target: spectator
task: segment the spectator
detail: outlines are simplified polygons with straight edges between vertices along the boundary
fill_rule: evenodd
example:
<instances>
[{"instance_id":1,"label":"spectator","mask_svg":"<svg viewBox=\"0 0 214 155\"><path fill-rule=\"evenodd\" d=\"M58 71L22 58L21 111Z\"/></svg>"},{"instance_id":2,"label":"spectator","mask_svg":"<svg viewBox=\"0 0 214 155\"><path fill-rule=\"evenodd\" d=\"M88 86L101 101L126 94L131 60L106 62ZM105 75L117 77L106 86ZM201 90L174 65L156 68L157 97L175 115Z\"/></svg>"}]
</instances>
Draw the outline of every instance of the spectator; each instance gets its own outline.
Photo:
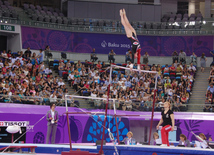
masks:
<instances>
[{"instance_id":1,"label":"spectator","mask_svg":"<svg viewBox=\"0 0 214 155\"><path fill-rule=\"evenodd\" d=\"M102 70L106 70L108 66L103 60L102 65Z\"/></svg>"},{"instance_id":2,"label":"spectator","mask_svg":"<svg viewBox=\"0 0 214 155\"><path fill-rule=\"evenodd\" d=\"M95 49L94 47L91 53L91 60L95 62L98 58L96 55Z\"/></svg>"},{"instance_id":3,"label":"spectator","mask_svg":"<svg viewBox=\"0 0 214 155\"><path fill-rule=\"evenodd\" d=\"M210 52L213 57L213 60L212 65L214 61L214 50L213 50L211 51Z\"/></svg>"},{"instance_id":4,"label":"spectator","mask_svg":"<svg viewBox=\"0 0 214 155\"><path fill-rule=\"evenodd\" d=\"M187 99L186 94L182 94L181 98L181 102L182 104L186 104L187 103Z\"/></svg>"},{"instance_id":5,"label":"spectator","mask_svg":"<svg viewBox=\"0 0 214 155\"><path fill-rule=\"evenodd\" d=\"M31 58L32 51L31 53L30 47L28 47L24 54L24 55L27 59L30 58Z\"/></svg>"},{"instance_id":6,"label":"spectator","mask_svg":"<svg viewBox=\"0 0 214 155\"><path fill-rule=\"evenodd\" d=\"M43 52L41 48L39 51L40 52L37 57L39 61L39 63L43 62Z\"/></svg>"},{"instance_id":7,"label":"spectator","mask_svg":"<svg viewBox=\"0 0 214 155\"><path fill-rule=\"evenodd\" d=\"M143 64L148 64L149 62L148 58L149 56L148 52L145 52L144 56L143 54Z\"/></svg>"},{"instance_id":8,"label":"spectator","mask_svg":"<svg viewBox=\"0 0 214 155\"><path fill-rule=\"evenodd\" d=\"M74 80L74 72L71 72L68 77L68 81L70 85L71 86Z\"/></svg>"},{"instance_id":9,"label":"spectator","mask_svg":"<svg viewBox=\"0 0 214 155\"><path fill-rule=\"evenodd\" d=\"M114 64L115 60L114 56L116 55L114 51L113 52L113 48L109 53L109 59L110 63L113 62Z\"/></svg>"},{"instance_id":10,"label":"spectator","mask_svg":"<svg viewBox=\"0 0 214 155\"><path fill-rule=\"evenodd\" d=\"M97 69L101 70L100 69L102 68L101 61L98 61L98 64L96 65Z\"/></svg>"},{"instance_id":11,"label":"spectator","mask_svg":"<svg viewBox=\"0 0 214 155\"><path fill-rule=\"evenodd\" d=\"M61 61L58 67L59 75L61 78L62 76L63 71L64 73L64 67L62 62Z\"/></svg>"},{"instance_id":12,"label":"spectator","mask_svg":"<svg viewBox=\"0 0 214 155\"><path fill-rule=\"evenodd\" d=\"M133 61L132 60L132 53L130 49L126 52L125 61L126 64L128 60L129 61L133 63L135 62Z\"/></svg>"},{"instance_id":13,"label":"spectator","mask_svg":"<svg viewBox=\"0 0 214 155\"><path fill-rule=\"evenodd\" d=\"M191 62L193 65L197 66L197 55L193 52L194 53L190 56Z\"/></svg>"},{"instance_id":14,"label":"spectator","mask_svg":"<svg viewBox=\"0 0 214 155\"><path fill-rule=\"evenodd\" d=\"M151 111L152 109L153 102L151 97L149 97L149 98L145 103L145 105L146 111Z\"/></svg>"},{"instance_id":15,"label":"spectator","mask_svg":"<svg viewBox=\"0 0 214 155\"><path fill-rule=\"evenodd\" d=\"M169 72L172 73L176 73L176 67L175 69L174 62L171 66L170 68L169 66Z\"/></svg>"},{"instance_id":16,"label":"spectator","mask_svg":"<svg viewBox=\"0 0 214 155\"><path fill-rule=\"evenodd\" d=\"M128 96L125 101L125 105L127 110L130 111L132 110L132 102Z\"/></svg>"},{"instance_id":17,"label":"spectator","mask_svg":"<svg viewBox=\"0 0 214 155\"><path fill-rule=\"evenodd\" d=\"M177 60L175 60L174 65L175 69L176 67L176 70L179 64Z\"/></svg>"},{"instance_id":18,"label":"spectator","mask_svg":"<svg viewBox=\"0 0 214 155\"><path fill-rule=\"evenodd\" d=\"M179 73L181 73L183 70L183 68L181 64L178 64L177 69L176 67L176 72Z\"/></svg>"},{"instance_id":19,"label":"spectator","mask_svg":"<svg viewBox=\"0 0 214 155\"><path fill-rule=\"evenodd\" d=\"M60 78L58 84L59 87L65 85L65 84L62 79L63 78Z\"/></svg>"},{"instance_id":20,"label":"spectator","mask_svg":"<svg viewBox=\"0 0 214 155\"><path fill-rule=\"evenodd\" d=\"M179 60L183 65L186 64L186 53L182 50L180 50L179 56Z\"/></svg>"},{"instance_id":21,"label":"spectator","mask_svg":"<svg viewBox=\"0 0 214 155\"><path fill-rule=\"evenodd\" d=\"M57 101L57 95L55 90L53 93L53 94L50 95L50 102L52 103L56 103Z\"/></svg>"},{"instance_id":22,"label":"spectator","mask_svg":"<svg viewBox=\"0 0 214 155\"><path fill-rule=\"evenodd\" d=\"M210 103L208 99L206 99L205 102L203 111L206 112L212 112L213 108L212 110L211 101Z\"/></svg>"},{"instance_id":23,"label":"spectator","mask_svg":"<svg viewBox=\"0 0 214 155\"><path fill-rule=\"evenodd\" d=\"M196 72L196 67L192 64L194 63L190 63L190 65L188 69L188 71L189 71L193 70L191 71Z\"/></svg>"},{"instance_id":24,"label":"spectator","mask_svg":"<svg viewBox=\"0 0 214 155\"><path fill-rule=\"evenodd\" d=\"M180 107L182 106L182 102L181 104L180 100L178 96L176 100L174 103L173 107L173 111L176 111L174 112L179 111L180 111Z\"/></svg>"},{"instance_id":25,"label":"spectator","mask_svg":"<svg viewBox=\"0 0 214 155\"><path fill-rule=\"evenodd\" d=\"M202 53L202 55L200 59L201 67L201 72L204 72L205 66L206 68L206 63L207 59L204 53Z\"/></svg>"},{"instance_id":26,"label":"spectator","mask_svg":"<svg viewBox=\"0 0 214 155\"><path fill-rule=\"evenodd\" d=\"M169 73L169 67L167 63L164 68L164 73Z\"/></svg>"},{"instance_id":27,"label":"spectator","mask_svg":"<svg viewBox=\"0 0 214 155\"><path fill-rule=\"evenodd\" d=\"M3 59L4 60L8 58L6 51L7 50L3 50L3 53L2 51L1 56Z\"/></svg>"},{"instance_id":28,"label":"spectator","mask_svg":"<svg viewBox=\"0 0 214 155\"><path fill-rule=\"evenodd\" d=\"M48 58L52 58L52 54L50 48L50 47L51 46L47 45L44 51L45 52L45 56Z\"/></svg>"},{"instance_id":29,"label":"spectator","mask_svg":"<svg viewBox=\"0 0 214 155\"><path fill-rule=\"evenodd\" d=\"M178 63L178 55L177 51L174 51L172 55L172 59L174 64L176 61L176 59Z\"/></svg>"},{"instance_id":30,"label":"spectator","mask_svg":"<svg viewBox=\"0 0 214 155\"><path fill-rule=\"evenodd\" d=\"M12 51L10 50L8 50L7 55L8 59L11 59L12 55Z\"/></svg>"}]
</instances>

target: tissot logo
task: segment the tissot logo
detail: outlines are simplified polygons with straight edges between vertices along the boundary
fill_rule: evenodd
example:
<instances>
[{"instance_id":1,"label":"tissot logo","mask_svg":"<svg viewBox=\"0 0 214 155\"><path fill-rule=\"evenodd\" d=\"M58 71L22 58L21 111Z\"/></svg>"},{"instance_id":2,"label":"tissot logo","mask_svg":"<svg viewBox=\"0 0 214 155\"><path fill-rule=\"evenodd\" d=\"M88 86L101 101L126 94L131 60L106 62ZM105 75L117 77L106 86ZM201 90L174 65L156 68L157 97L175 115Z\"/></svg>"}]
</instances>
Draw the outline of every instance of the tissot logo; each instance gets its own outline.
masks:
<instances>
[{"instance_id":1,"label":"tissot logo","mask_svg":"<svg viewBox=\"0 0 214 155\"><path fill-rule=\"evenodd\" d=\"M5 127L10 126L17 125L21 127L27 127L29 125L29 121L1 121L0 124L0 126L7 126Z\"/></svg>"},{"instance_id":2,"label":"tissot logo","mask_svg":"<svg viewBox=\"0 0 214 155\"><path fill-rule=\"evenodd\" d=\"M106 41L104 40L101 44L101 46L105 48L107 45Z\"/></svg>"}]
</instances>

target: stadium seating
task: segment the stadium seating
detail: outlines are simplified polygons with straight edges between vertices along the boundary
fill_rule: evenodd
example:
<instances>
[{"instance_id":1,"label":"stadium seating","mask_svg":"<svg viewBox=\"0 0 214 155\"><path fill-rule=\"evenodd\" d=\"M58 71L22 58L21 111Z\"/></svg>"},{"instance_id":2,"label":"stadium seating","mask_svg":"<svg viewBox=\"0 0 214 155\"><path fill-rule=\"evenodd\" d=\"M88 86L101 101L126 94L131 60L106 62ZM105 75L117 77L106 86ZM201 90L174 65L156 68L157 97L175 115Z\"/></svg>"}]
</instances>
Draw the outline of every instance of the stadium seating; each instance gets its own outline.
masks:
<instances>
[{"instance_id":1,"label":"stadium seating","mask_svg":"<svg viewBox=\"0 0 214 155\"><path fill-rule=\"evenodd\" d=\"M1 0L0 1L0 17L7 18L18 19L18 14L15 10L13 6L11 6L11 4L7 1L2 2Z\"/></svg>"}]
</instances>

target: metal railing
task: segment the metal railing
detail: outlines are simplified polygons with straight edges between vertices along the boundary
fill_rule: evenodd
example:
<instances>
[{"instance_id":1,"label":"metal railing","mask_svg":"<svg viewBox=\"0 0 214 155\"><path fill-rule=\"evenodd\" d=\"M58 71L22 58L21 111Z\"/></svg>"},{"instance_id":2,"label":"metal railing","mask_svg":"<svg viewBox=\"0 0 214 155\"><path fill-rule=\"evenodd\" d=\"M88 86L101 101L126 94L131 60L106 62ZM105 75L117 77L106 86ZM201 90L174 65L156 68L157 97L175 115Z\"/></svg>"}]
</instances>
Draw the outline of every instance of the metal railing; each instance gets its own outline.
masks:
<instances>
[{"instance_id":1,"label":"metal railing","mask_svg":"<svg viewBox=\"0 0 214 155\"><path fill-rule=\"evenodd\" d=\"M65 106L65 99L56 98L44 97L46 98L40 97L25 96L19 95L6 95L0 94L0 102L3 103L16 103L21 104L40 105L51 105L49 104L54 103L58 106ZM188 108L191 107L191 110L199 111L197 110L201 109L201 113L202 112L205 106L214 106L211 104L190 104L186 103L188 104L184 104L180 107L183 107L183 110L178 110L181 111L188 111ZM87 102L88 100L87 104L90 104L92 108L97 108L96 105L100 105L98 106L105 105L106 103L106 98L102 99L104 100L88 99ZM136 105L139 106L141 106L141 102L136 101L132 101L132 105L133 107L132 111L149 111L149 107L145 107L140 109L135 109ZM69 100L67 100L70 107L80 107L80 106L77 99L73 98ZM116 108L119 109L119 107L123 106L125 102L124 103L122 102L118 99L114 99L115 101ZM157 103L155 103L156 111L160 111L162 107L161 104ZM109 108L113 108L113 105L112 107L110 106L114 103L113 102L111 98L109 101Z\"/></svg>"},{"instance_id":2,"label":"metal railing","mask_svg":"<svg viewBox=\"0 0 214 155\"><path fill-rule=\"evenodd\" d=\"M50 105L51 103L55 103L60 106L65 106L65 100L61 98L57 98L43 97L45 98L41 97L26 96L22 95L6 95L0 94L0 102L9 103L17 103L24 104L41 105ZM73 103L75 101L71 100L70 99L69 103Z\"/></svg>"},{"instance_id":3,"label":"metal railing","mask_svg":"<svg viewBox=\"0 0 214 155\"><path fill-rule=\"evenodd\" d=\"M138 34L147 35L213 35L214 33L214 21L210 20L211 21L200 21L178 22L172 22L174 23L166 22L132 22L132 25L136 30ZM73 31L103 33L125 33L125 31L123 27L119 21L111 20L113 21L107 22L110 24L104 24L100 25L98 24L101 19L96 19L90 20L89 24L84 24L84 22L80 24L76 23L71 23L71 20L69 20L68 24L63 24L53 23L40 21L36 21L29 19L25 18L17 19L0 17L0 22L5 23L24 25L29 26L45 28L64 30L69 31Z\"/></svg>"}]
</instances>

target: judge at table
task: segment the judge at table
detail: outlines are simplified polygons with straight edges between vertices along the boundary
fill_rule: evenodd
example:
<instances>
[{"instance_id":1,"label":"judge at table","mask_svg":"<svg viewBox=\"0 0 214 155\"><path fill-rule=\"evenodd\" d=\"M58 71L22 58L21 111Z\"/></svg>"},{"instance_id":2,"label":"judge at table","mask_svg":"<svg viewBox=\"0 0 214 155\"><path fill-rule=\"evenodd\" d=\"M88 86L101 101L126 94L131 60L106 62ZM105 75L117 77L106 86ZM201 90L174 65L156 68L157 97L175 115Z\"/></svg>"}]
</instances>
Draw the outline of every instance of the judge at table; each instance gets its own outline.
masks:
<instances>
[{"instance_id":1,"label":"judge at table","mask_svg":"<svg viewBox=\"0 0 214 155\"><path fill-rule=\"evenodd\" d=\"M134 137L133 139L132 136L133 138L133 134L130 130L127 134L127 137L123 139L123 141L125 144L126 145L132 145L133 141L135 141Z\"/></svg>"},{"instance_id":2,"label":"judge at table","mask_svg":"<svg viewBox=\"0 0 214 155\"><path fill-rule=\"evenodd\" d=\"M156 132L153 133L153 138L154 140L152 144L150 145L161 145L162 143L161 139L159 138L159 134Z\"/></svg>"},{"instance_id":3,"label":"judge at table","mask_svg":"<svg viewBox=\"0 0 214 155\"><path fill-rule=\"evenodd\" d=\"M57 127L59 118L58 113L59 112L55 111L55 106L56 106L53 102L50 106L50 110L47 112L46 119L48 121L47 126L48 128L47 129L46 144L50 143L49 142L49 140L51 132L52 130L51 144L54 144L55 143L55 139Z\"/></svg>"},{"instance_id":4,"label":"judge at table","mask_svg":"<svg viewBox=\"0 0 214 155\"><path fill-rule=\"evenodd\" d=\"M191 147L190 141L188 140L184 134L180 134L180 138L178 146L179 144L181 146L182 145L186 147Z\"/></svg>"}]
</instances>

